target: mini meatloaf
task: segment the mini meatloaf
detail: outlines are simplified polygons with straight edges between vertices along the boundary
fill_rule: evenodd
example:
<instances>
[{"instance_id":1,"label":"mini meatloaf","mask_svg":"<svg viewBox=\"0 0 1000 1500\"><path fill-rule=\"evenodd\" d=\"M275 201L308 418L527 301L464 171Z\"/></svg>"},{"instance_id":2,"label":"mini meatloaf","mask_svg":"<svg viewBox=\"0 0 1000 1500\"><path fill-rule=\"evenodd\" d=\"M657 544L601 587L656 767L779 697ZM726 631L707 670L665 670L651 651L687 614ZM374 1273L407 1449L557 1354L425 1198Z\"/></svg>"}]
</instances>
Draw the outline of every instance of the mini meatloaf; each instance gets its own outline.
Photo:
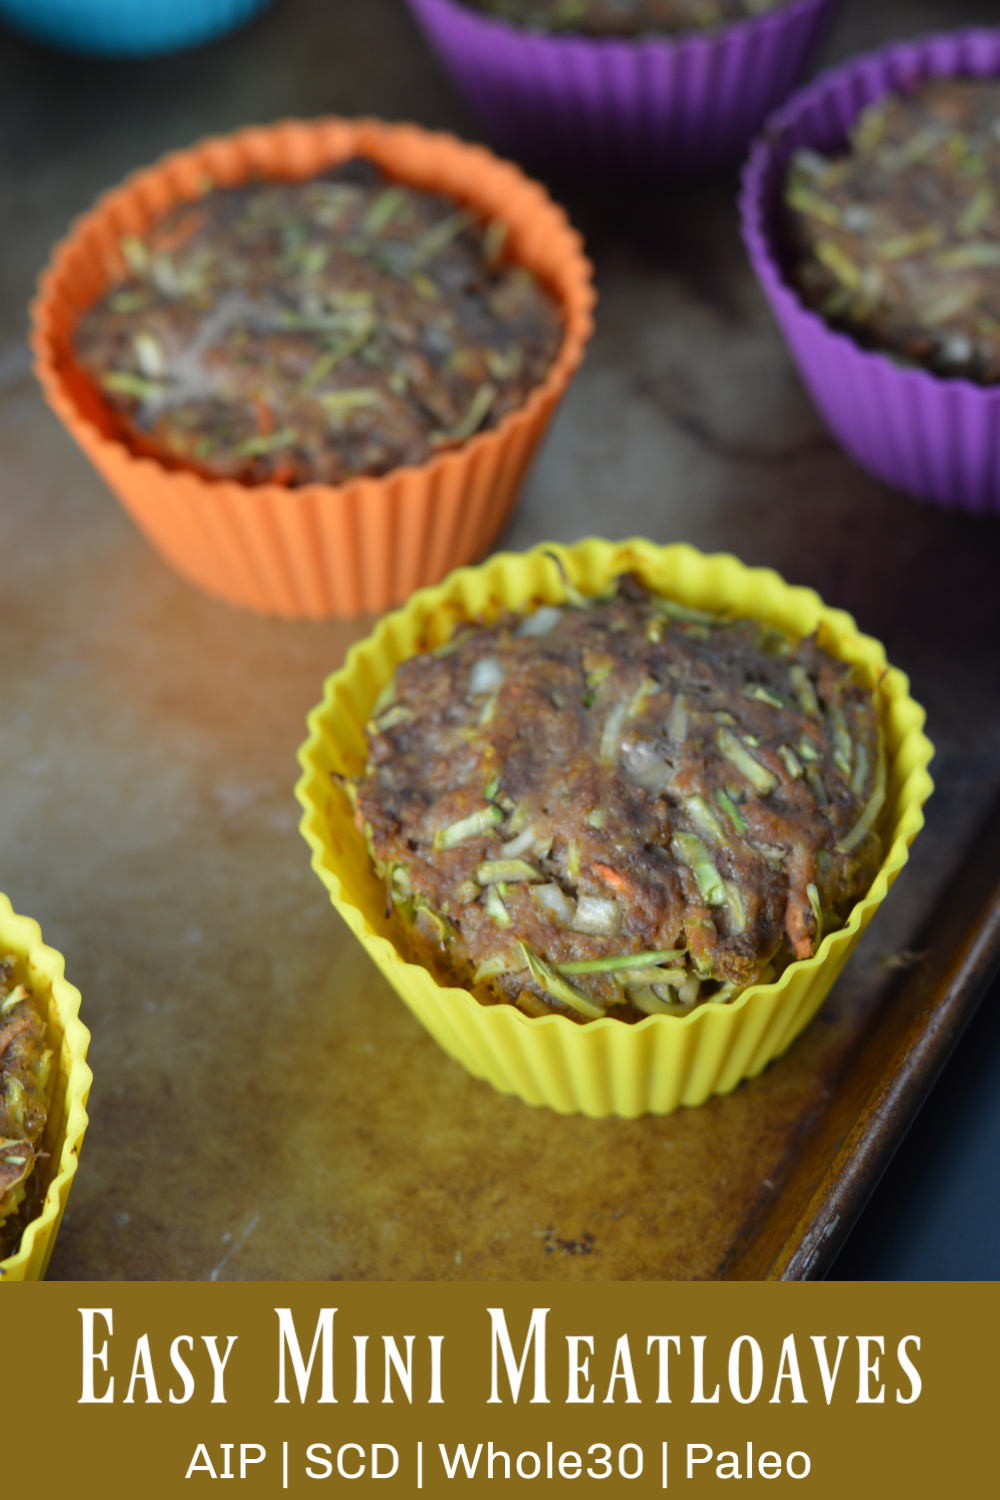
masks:
<instances>
[{"instance_id":1,"label":"mini meatloaf","mask_svg":"<svg viewBox=\"0 0 1000 1500\"><path fill-rule=\"evenodd\" d=\"M47 1089L52 1055L46 1044L45 1025L23 984L12 984L16 960L11 955L0 961L0 1257L12 1239L19 1237L21 1224L15 1216L24 1199L46 1123L48 1104Z\"/></svg>"},{"instance_id":2,"label":"mini meatloaf","mask_svg":"<svg viewBox=\"0 0 1000 1500\"><path fill-rule=\"evenodd\" d=\"M926 83L905 99L890 95L863 111L852 133L850 153L828 157L803 149L794 155L785 193L791 233L793 279L804 300L831 321L902 360L925 365L940 374L988 383L1000 380L1000 80L940 79Z\"/></svg>"},{"instance_id":3,"label":"mini meatloaf","mask_svg":"<svg viewBox=\"0 0 1000 1500\"><path fill-rule=\"evenodd\" d=\"M265 181L237 189L217 190L174 209L142 239L127 235L121 242L124 276L78 324L75 357L116 413L127 441L140 451L243 482L334 483L418 463L502 421L545 377L563 339L558 307L529 272L505 260L503 222L485 222L448 198L387 180L373 163L359 159L305 182Z\"/></svg>"},{"instance_id":4,"label":"mini meatloaf","mask_svg":"<svg viewBox=\"0 0 1000 1500\"><path fill-rule=\"evenodd\" d=\"M463 0L466 5L537 32L546 33L575 33L594 36L624 36L717 30L731 23L778 9L789 0Z\"/></svg>"},{"instance_id":5,"label":"mini meatloaf","mask_svg":"<svg viewBox=\"0 0 1000 1500\"><path fill-rule=\"evenodd\" d=\"M580 1021L609 1014L631 1022L653 1013L682 1014L698 1002L730 1000L749 984L770 981L792 960L814 955L824 931L837 927L871 884L882 857L875 822L885 798L886 769L872 687L858 670L830 656L813 638L798 642L759 622L715 617L661 599L628 574L606 596L462 629L443 648L405 661L373 709L365 774L347 787L374 864L402 930L401 947L447 982L469 985L482 1000L514 1002L532 1016L558 1012Z\"/></svg>"}]
</instances>

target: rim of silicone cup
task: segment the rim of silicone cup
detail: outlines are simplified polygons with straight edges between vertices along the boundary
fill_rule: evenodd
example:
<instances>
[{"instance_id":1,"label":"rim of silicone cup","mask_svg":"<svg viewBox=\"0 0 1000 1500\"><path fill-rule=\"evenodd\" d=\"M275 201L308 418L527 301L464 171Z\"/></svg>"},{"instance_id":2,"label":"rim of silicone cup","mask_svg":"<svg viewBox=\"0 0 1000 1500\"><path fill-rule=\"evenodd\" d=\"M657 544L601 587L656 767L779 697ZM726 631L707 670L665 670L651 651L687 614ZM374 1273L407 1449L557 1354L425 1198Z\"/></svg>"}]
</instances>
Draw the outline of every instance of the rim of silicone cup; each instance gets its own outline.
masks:
<instances>
[{"instance_id":1,"label":"rim of silicone cup","mask_svg":"<svg viewBox=\"0 0 1000 1500\"><path fill-rule=\"evenodd\" d=\"M887 74L897 64L913 64L912 87L931 77L966 76L991 77L1000 75L1000 28L967 27L951 32L938 32L910 41L892 43L822 71L815 79L792 94L788 100L770 115L752 146L741 174L739 205L742 237L755 271L770 299L781 303L789 315L806 323L814 334L852 352L870 367L879 366L902 384L927 393L954 389L979 402L1000 403L1000 383L989 387L961 376L945 377L921 366L901 366L884 350L867 347L848 333L833 326L804 302L787 279L775 246L772 220L776 205L765 200L781 184L771 182L772 173L783 175L793 148L787 138L814 106L879 69ZM933 51L943 45L973 45L981 41L992 41L997 49L996 73L985 74L933 68L930 64ZM884 89L869 102L897 90L887 76ZM860 102L850 123L867 106Z\"/></svg>"},{"instance_id":2,"label":"rim of silicone cup","mask_svg":"<svg viewBox=\"0 0 1000 1500\"><path fill-rule=\"evenodd\" d=\"M27 969L27 978L34 981L34 987L48 992L45 1008L49 1044L53 1051L53 1074L56 1079L43 1141L56 1165L48 1181L42 1209L27 1225L16 1250L0 1263L0 1282L41 1279L53 1249L61 1218L79 1162L79 1154L88 1122L86 1105L94 1075L85 1060L91 1034L79 1018L81 993L64 978L64 955L43 942L38 921L15 913L8 897L0 892L0 953L14 952ZM49 1138L53 1114L57 1114L54 1141ZM64 1087L60 1098L60 1082Z\"/></svg>"},{"instance_id":3,"label":"rim of silicone cup","mask_svg":"<svg viewBox=\"0 0 1000 1500\"><path fill-rule=\"evenodd\" d=\"M850 613L827 606L811 588L786 583L773 569L748 567L729 553L704 554L685 544L661 546L637 537L616 543L592 537L575 544L542 543L522 554L498 553L479 566L456 569L438 585L418 590L403 607L383 617L371 635L349 648L343 667L325 679L323 700L308 714L309 735L297 753L302 772L294 792L304 811L299 828L312 851L311 864L351 929L383 969L397 968L430 984L443 1002L472 1010L480 1018L499 1011L519 1025L635 1035L656 1028L681 1028L701 1024L707 1015L738 1015L761 994L780 995L800 974L817 973L855 939L907 861L910 844L924 824L922 806L934 788L927 769L935 749L923 731L925 712L910 696L908 677L888 664L882 644L859 631ZM586 593L633 567L653 587L653 577L674 565L686 576L670 594L684 604L719 609L706 596L706 576L714 572L730 590L736 582L769 600L765 609L745 609L746 616L775 622L809 619L848 654L832 653L865 664L876 679L884 727L892 716L900 737L889 763L889 785L903 772L894 797L895 823L882 837L889 847L871 887L839 929L826 935L812 958L792 962L773 983L750 986L735 1000L721 1005L705 1002L685 1016L652 1015L635 1024L608 1016L581 1024L561 1015L529 1017L511 1004L483 1005L466 987L441 985L425 966L405 960L390 940L374 930L341 879L323 808L332 791L329 770L351 771L349 753L341 766L332 768L324 751L325 732L336 717L340 698L360 689L366 700L364 718L388 677L374 664L384 652L394 667L416 651L407 648L420 628L427 648L444 641L458 620L470 617L470 596L514 609L532 604L566 602L558 567L548 567L549 580L531 563L558 556L573 584ZM434 630L434 622L447 623L447 631ZM465 591L465 608L454 608ZM792 634L809 634L792 625ZM516 578L516 588L503 588Z\"/></svg>"},{"instance_id":4,"label":"rim of silicone cup","mask_svg":"<svg viewBox=\"0 0 1000 1500\"><path fill-rule=\"evenodd\" d=\"M66 235L54 245L30 309L34 371L52 407L71 433L135 471L176 474L202 494L307 495L311 493L346 495L356 488L417 474L428 481L457 464L471 464L481 452L506 444L514 433L531 425L561 398L580 363L593 329L593 267L583 250L583 238L543 185L483 145L465 143L451 133L430 131L411 123L390 124L376 118L327 116L313 121L290 119L206 138L129 174L120 185L102 193L91 207L73 220ZM112 280L110 270L85 302L72 298L65 283L82 257L99 249L101 234L142 231L180 201L198 201L207 175L213 187L236 187L250 180L255 170L275 180L305 180L357 154L370 158L397 180L440 193L506 220L515 240L559 248L560 274L557 282L537 270L521 243L511 261L532 271L560 305L565 329L560 349L546 376L499 424L418 465L400 465L377 476L360 476L336 486L317 482L295 486L206 477L195 468L137 453L123 438L101 427L82 409L68 386L65 374L73 369L71 341L78 318L103 295ZM462 189L440 186L435 168L462 179ZM88 380L95 404L115 427L114 414ZM516 212L516 224L507 219L508 207ZM273 170L280 154L284 170Z\"/></svg>"},{"instance_id":5,"label":"rim of silicone cup","mask_svg":"<svg viewBox=\"0 0 1000 1500\"><path fill-rule=\"evenodd\" d=\"M436 5L469 18L472 22L495 28L507 35L529 39L536 44L566 47L579 46L591 47L660 50L690 47L694 50L709 48L733 33L752 29L761 31L783 29L789 19L810 10L835 9L842 0L792 0L760 15L745 15L727 22L711 33L693 30L662 34L624 35L592 35L585 33L550 33L535 31L501 16L490 14L456 0L410 0L416 10L424 4Z\"/></svg>"}]
</instances>

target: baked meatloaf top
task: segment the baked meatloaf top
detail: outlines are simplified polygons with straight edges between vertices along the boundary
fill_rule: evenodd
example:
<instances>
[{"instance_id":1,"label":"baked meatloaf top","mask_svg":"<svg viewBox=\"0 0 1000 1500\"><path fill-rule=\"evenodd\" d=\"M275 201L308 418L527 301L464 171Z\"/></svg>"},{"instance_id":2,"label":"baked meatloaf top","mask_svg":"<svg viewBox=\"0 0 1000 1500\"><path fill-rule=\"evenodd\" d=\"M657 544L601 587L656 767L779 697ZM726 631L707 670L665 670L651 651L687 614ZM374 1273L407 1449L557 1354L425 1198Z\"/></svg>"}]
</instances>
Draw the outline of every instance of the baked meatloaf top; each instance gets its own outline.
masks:
<instances>
[{"instance_id":1,"label":"baked meatloaf top","mask_svg":"<svg viewBox=\"0 0 1000 1500\"><path fill-rule=\"evenodd\" d=\"M0 961L0 1257L11 1237L3 1228L24 1200L26 1185L34 1167L37 1152L44 1130L48 1111L47 1086L52 1055L46 1045L45 1025L23 984L12 984L16 960L11 955Z\"/></svg>"},{"instance_id":2,"label":"baked meatloaf top","mask_svg":"<svg viewBox=\"0 0 1000 1500\"><path fill-rule=\"evenodd\" d=\"M813 955L824 931L839 926L873 880L883 853L874 825L885 797L885 761L872 686L856 669L832 657L813 638L797 641L759 622L718 617L673 604L626 574L608 595L462 628L444 647L405 661L372 710L366 771L347 788L399 929L401 949L451 983L469 984L483 1001L512 1001L533 1016L557 1011L580 1021L610 1014L632 1022L652 1013L683 1013L698 1002L730 1000L749 984L771 980L791 960Z\"/></svg>"},{"instance_id":3,"label":"baked meatloaf top","mask_svg":"<svg viewBox=\"0 0 1000 1500\"><path fill-rule=\"evenodd\" d=\"M554 301L529 272L504 258L505 228L499 220L487 223L446 197L388 180L372 162L357 159L305 182L261 181L236 189L216 190L174 209L143 237L127 236L121 242L123 276L78 324L75 357L116 413L127 441L140 451L244 482L333 483L424 462L434 454L498 423L544 379L562 341L562 322Z\"/></svg>"},{"instance_id":4,"label":"baked meatloaf top","mask_svg":"<svg viewBox=\"0 0 1000 1500\"><path fill-rule=\"evenodd\" d=\"M793 279L805 302L867 342L940 373L989 383L1000 379L1000 80L938 79L925 83L908 97L887 96L862 112L852 133L849 152L828 157L811 150L799 150L792 159L785 195L791 238Z\"/></svg>"},{"instance_id":5,"label":"baked meatloaf top","mask_svg":"<svg viewBox=\"0 0 1000 1500\"><path fill-rule=\"evenodd\" d=\"M631 36L652 33L675 33L687 31L712 31L735 21L763 14L787 4L790 0L462 0L465 4L537 32L548 33L567 32L599 36Z\"/></svg>"}]
</instances>

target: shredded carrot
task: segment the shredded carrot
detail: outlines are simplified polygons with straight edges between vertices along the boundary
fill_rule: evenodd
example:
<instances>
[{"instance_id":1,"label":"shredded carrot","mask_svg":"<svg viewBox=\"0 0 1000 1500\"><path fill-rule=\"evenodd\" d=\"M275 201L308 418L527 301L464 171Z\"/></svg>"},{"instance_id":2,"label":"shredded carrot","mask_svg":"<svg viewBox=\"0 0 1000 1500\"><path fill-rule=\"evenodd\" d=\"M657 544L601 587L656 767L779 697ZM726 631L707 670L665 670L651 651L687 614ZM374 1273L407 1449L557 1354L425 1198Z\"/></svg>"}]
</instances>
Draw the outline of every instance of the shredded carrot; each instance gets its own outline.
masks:
<instances>
[{"instance_id":1,"label":"shredded carrot","mask_svg":"<svg viewBox=\"0 0 1000 1500\"><path fill-rule=\"evenodd\" d=\"M258 434L262 436L269 436L275 431L275 420L273 412L268 404L261 397L252 397L251 402L254 412Z\"/></svg>"},{"instance_id":2,"label":"shredded carrot","mask_svg":"<svg viewBox=\"0 0 1000 1500\"><path fill-rule=\"evenodd\" d=\"M155 253L169 253L181 247L201 226L205 221L205 214L201 210L184 216L172 229L164 232L151 242L151 247Z\"/></svg>"},{"instance_id":3,"label":"shredded carrot","mask_svg":"<svg viewBox=\"0 0 1000 1500\"><path fill-rule=\"evenodd\" d=\"M592 870L607 884L613 887L625 891L628 886L627 880L618 872L606 865L595 862L591 866Z\"/></svg>"}]
</instances>

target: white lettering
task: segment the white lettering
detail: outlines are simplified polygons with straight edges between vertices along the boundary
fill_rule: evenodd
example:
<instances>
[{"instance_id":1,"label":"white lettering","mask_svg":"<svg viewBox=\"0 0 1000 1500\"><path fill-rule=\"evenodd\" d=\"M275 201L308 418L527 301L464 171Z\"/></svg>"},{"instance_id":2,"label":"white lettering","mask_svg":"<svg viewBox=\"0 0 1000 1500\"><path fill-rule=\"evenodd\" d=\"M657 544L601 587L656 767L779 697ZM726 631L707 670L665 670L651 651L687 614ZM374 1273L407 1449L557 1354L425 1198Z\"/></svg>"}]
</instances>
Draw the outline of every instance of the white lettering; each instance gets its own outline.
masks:
<instances>
[{"instance_id":1,"label":"white lettering","mask_svg":"<svg viewBox=\"0 0 1000 1500\"><path fill-rule=\"evenodd\" d=\"M230 1353L237 1340L238 1336L228 1336L225 1354L220 1361L216 1336L202 1336L202 1341L206 1347L212 1364L214 1375L214 1386L212 1400L212 1404L227 1404L224 1392L224 1372Z\"/></svg>"},{"instance_id":2,"label":"white lettering","mask_svg":"<svg viewBox=\"0 0 1000 1500\"><path fill-rule=\"evenodd\" d=\"M308 1446L306 1456L310 1464L323 1464L323 1469L318 1471L308 1467L306 1468L307 1477L312 1478L323 1479L331 1477L333 1472L333 1465L330 1459L331 1449L327 1444L317 1443Z\"/></svg>"},{"instance_id":3,"label":"white lettering","mask_svg":"<svg viewBox=\"0 0 1000 1500\"><path fill-rule=\"evenodd\" d=\"M373 1443L371 1453L371 1474L374 1479L392 1477L396 1474L399 1464L399 1458L397 1450L391 1445L383 1443ZM380 1471L379 1466L379 1450L392 1454L392 1468L387 1471Z\"/></svg>"},{"instance_id":4,"label":"white lettering","mask_svg":"<svg viewBox=\"0 0 1000 1500\"><path fill-rule=\"evenodd\" d=\"M301 1402L305 1402L318 1347L322 1344L321 1369L321 1392L319 1403L336 1404L333 1382L333 1319L337 1308L321 1308L312 1345L308 1366L304 1363L290 1308L274 1308L279 1320L279 1393L274 1404L287 1404L285 1360L286 1348L290 1356Z\"/></svg>"},{"instance_id":5,"label":"white lettering","mask_svg":"<svg viewBox=\"0 0 1000 1500\"><path fill-rule=\"evenodd\" d=\"M184 1478L190 1478L194 1472L204 1472L210 1474L214 1480L218 1477L213 1466L205 1444L199 1442L193 1458ZM203 1462L199 1462L199 1454L203 1455Z\"/></svg>"},{"instance_id":6,"label":"white lettering","mask_svg":"<svg viewBox=\"0 0 1000 1500\"><path fill-rule=\"evenodd\" d=\"M817 1336L813 1335L811 1340L815 1348L827 1404L830 1404L834 1390L844 1347L848 1340L847 1336L841 1335L838 1340L837 1356L831 1373L826 1352L826 1336Z\"/></svg>"},{"instance_id":7,"label":"white lettering","mask_svg":"<svg viewBox=\"0 0 1000 1500\"><path fill-rule=\"evenodd\" d=\"M617 1342L612 1372L604 1404L614 1403L615 1398L614 1387L619 1379L624 1380L626 1391L626 1404L641 1404L636 1385L632 1364L628 1336L623 1334Z\"/></svg>"},{"instance_id":8,"label":"white lettering","mask_svg":"<svg viewBox=\"0 0 1000 1500\"><path fill-rule=\"evenodd\" d=\"M658 1345L659 1363L659 1386L657 1398L657 1403L670 1403L668 1370L669 1346L672 1344L679 1355L680 1349L680 1339L676 1336L650 1336L647 1341L647 1355L651 1352L654 1344Z\"/></svg>"},{"instance_id":9,"label":"white lettering","mask_svg":"<svg viewBox=\"0 0 1000 1500\"><path fill-rule=\"evenodd\" d=\"M537 1308L533 1310L520 1362L516 1363L503 1309L489 1308L492 1325L492 1380L491 1393L487 1404L500 1404L502 1399L498 1392L498 1351L502 1352L513 1402L517 1402L531 1344L534 1342L534 1393L530 1402L547 1404L545 1351L547 1308Z\"/></svg>"},{"instance_id":10,"label":"white lettering","mask_svg":"<svg viewBox=\"0 0 1000 1500\"><path fill-rule=\"evenodd\" d=\"M113 1313L111 1308L78 1308L83 1324L83 1366L82 1393L78 1404L94 1403L92 1404L114 1403L114 1377L110 1378L106 1392L100 1396L95 1393L94 1376L94 1363L100 1363L104 1371L108 1372L108 1345L106 1340L96 1352L94 1345L94 1321L97 1316L104 1318L109 1336L113 1334Z\"/></svg>"},{"instance_id":11,"label":"white lettering","mask_svg":"<svg viewBox=\"0 0 1000 1500\"><path fill-rule=\"evenodd\" d=\"M385 1355L385 1382L383 1404L394 1404L391 1388L391 1375L394 1368L408 1403L412 1404L412 1353L414 1336L410 1335L405 1336L406 1354L405 1366L394 1336L383 1335L383 1340Z\"/></svg>"},{"instance_id":12,"label":"white lettering","mask_svg":"<svg viewBox=\"0 0 1000 1500\"><path fill-rule=\"evenodd\" d=\"M742 1404L750 1404L755 1401L760 1391L763 1377L763 1360L760 1348L756 1340L750 1336L745 1335L737 1338L731 1347L728 1368L729 1385L733 1397ZM744 1396L742 1390L740 1361L743 1345L749 1346L751 1357L751 1392L749 1396Z\"/></svg>"},{"instance_id":13,"label":"white lettering","mask_svg":"<svg viewBox=\"0 0 1000 1500\"><path fill-rule=\"evenodd\" d=\"M879 1355L875 1356L874 1360L869 1363L871 1352L871 1345L877 1346L880 1354L884 1354L884 1341L883 1337L867 1336L857 1336L859 1350L859 1392L856 1404L875 1404L884 1403L884 1386L880 1384L876 1396L870 1394L872 1377L879 1381Z\"/></svg>"},{"instance_id":14,"label":"white lettering","mask_svg":"<svg viewBox=\"0 0 1000 1500\"><path fill-rule=\"evenodd\" d=\"M428 1404L443 1404L442 1387L442 1354L443 1336L428 1336L431 1347L431 1391L428 1400Z\"/></svg>"},{"instance_id":15,"label":"white lettering","mask_svg":"<svg viewBox=\"0 0 1000 1500\"><path fill-rule=\"evenodd\" d=\"M181 1335L173 1340L170 1350L170 1357L172 1365L182 1377L183 1387L183 1394L179 1397L175 1395L172 1388L168 1392L169 1402L173 1404L184 1404L190 1400L194 1392L195 1382L190 1370L180 1355L179 1346L186 1343L189 1349L193 1349L193 1337Z\"/></svg>"},{"instance_id":16,"label":"white lettering","mask_svg":"<svg viewBox=\"0 0 1000 1500\"><path fill-rule=\"evenodd\" d=\"M694 1366L692 1404L712 1404L720 1401L718 1384L712 1396L706 1396L704 1392L704 1347L706 1340L706 1336L692 1336ZM705 1462L708 1460L698 1460L698 1462Z\"/></svg>"},{"instance_id":17,"label":"white lettering","mask_svg":"<svg viewBox=\"0 0 1000 1500\"><path fill-rule=\"evenodd\" d=\"M918 1351L921 1347L921 1342L919 1336L911 1335L903 1338L900 1342L897 1349L897 1356L905 1374L909 1379L911 1387L911 1394L907 1397L901 1396L899 1389L896 1390L896 1401L900 1404L911 1404L917 1400L922 1390L922 1382L919 1374L906 1352L906 1345L910 1343L914 1344Z\"/></svg>"},{"instance_id":18,"label":"white lettering","mask_svg":"<svg viewBox=\"0 0 1000 1500\"><path fill-rule=\"evenodd\" d=\"M137 1380L142 1379L146 1387L146 1404L161 1404L155 1381L149 1344L148 1335L144 1334L137 1340L131 1378L125 1404L134 1404L134 1390Z\"/></svg>"},{"instance_id":19,"label":"white lettering","mask_svg":"<svg viewBox=\"0 0 1000 1500\"><path fill-rule=\"evenodd\" d=\"M710 1446L702 1444L689 1444L687 1446L687 1475L689 1479L693 1477L694 1465L699 1464L706 1464L710 1462L713 1456L713 1451ZM702 1453L705 1457L695 1457L697 1451Z\"/></svg>"},{"instance_id":20,"label":"white lettering","mask_svg":"<svg viewBox=\"0 0 1000 1500\"><path fill-rule=\"evenodd\" d=\"M808 1404L803 1389L797 1356L796 1344L794 1335L789 1335L784 1339L774 1393L769 1404L780 1403L782 1381L788 1379L792 1388L792 1404Z\"/></svg>"},{"instance_id":21,"label":"white lettering","mask_svg":"<svg viewBox=\"0 0 1000 1500\"><path fill-rule=\"evenodd\" d=\"M482 1442L477 1447L474 1457L470 1463L464 1444L460 1444L456 1449L454 1461L450 1463L445 1445L439 1444L439 1450L448 1479L454 1479L460 1460L464 1466L467 1477L474 1478L482 1449Z\"/></svg>"},{"instance_id":22,"label":"white lettering","mask_svg":"<svg viewBox=\"0 0 1000 1500\"><path fill-rule=\"evenodd\" d=\"M568 1356L569 1366L567 1404L582 1404L593 1403L595 1399L594 1387L592 1383L588 1384L586 1395L580 1395L580 1378L589 1382L589 1358L594 1349L594 1341L592 1336L567 1336ZM580 1359L580 1345L588 1346L589 1354Z\"/></svg>"}]
</instances>

